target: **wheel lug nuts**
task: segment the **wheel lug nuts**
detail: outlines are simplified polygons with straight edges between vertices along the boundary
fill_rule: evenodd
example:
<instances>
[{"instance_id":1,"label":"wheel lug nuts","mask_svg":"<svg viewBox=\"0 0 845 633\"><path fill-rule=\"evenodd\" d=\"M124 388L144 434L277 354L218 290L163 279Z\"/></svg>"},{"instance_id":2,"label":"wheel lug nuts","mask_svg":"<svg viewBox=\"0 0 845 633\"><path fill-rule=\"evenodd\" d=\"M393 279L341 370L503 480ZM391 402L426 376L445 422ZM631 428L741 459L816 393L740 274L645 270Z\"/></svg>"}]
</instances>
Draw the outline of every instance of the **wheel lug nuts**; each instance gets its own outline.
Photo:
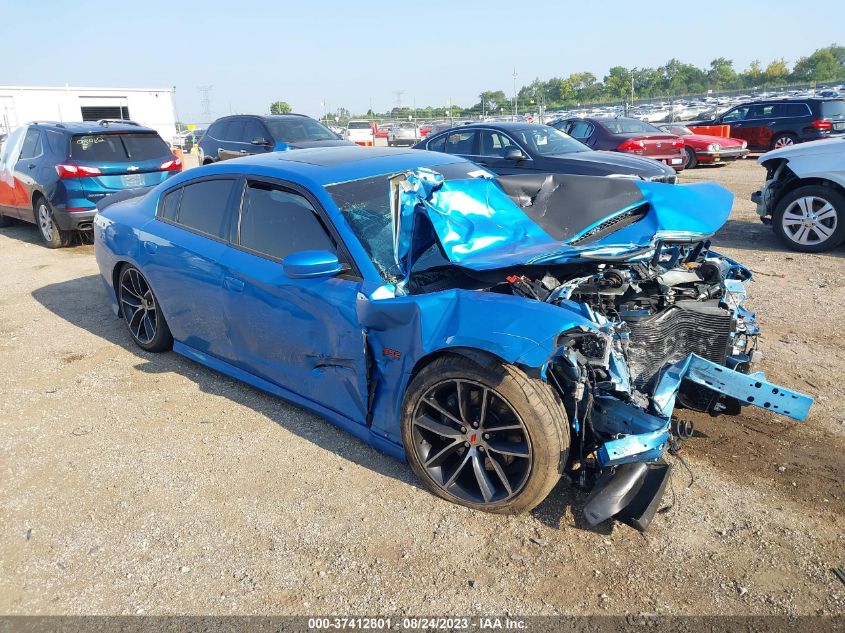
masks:
<instances>
[{"instance_id":1,"label":"wheel lug nuts","mask_svg":"<svg viewBox=\"0 0 845 633\"><path fill-rule=\"evenodd\" d=\"M483 446L479 446L478 449L480 452L484 452L484 450L485 450Z\"/></svg>"},{"instance_id":2,"label":"wheel lug nuts","mask_svg":"<svg viewBox=\"0 0 845 633\"><path fill-rule=\"evenodd\" d=\"M468 448L469 446L470 448L470 443L468 442L464 442L464 446Z\"/></svg>"},{"instance_id":3,"label":"wheel lug nuts","mask_svg":"<svg viewBox=\"0 0 845 633\"><path fill-rule=\"evenodd\" d=\"M467 428L462 426L461 428L461 432L464 433L468 432L467 431Z\"/></svg>"},{"instance_id":4,"label":"wheel lug nuts","mask_svg":"<svg viewBox=\"0 0 845 633\"><path fill-rule=\"evenodd\" d=\"M484 432L483 437L485 440L489 440L490 439L490 435L489 433L485 433Z\"/></svg>"}]
</instances>

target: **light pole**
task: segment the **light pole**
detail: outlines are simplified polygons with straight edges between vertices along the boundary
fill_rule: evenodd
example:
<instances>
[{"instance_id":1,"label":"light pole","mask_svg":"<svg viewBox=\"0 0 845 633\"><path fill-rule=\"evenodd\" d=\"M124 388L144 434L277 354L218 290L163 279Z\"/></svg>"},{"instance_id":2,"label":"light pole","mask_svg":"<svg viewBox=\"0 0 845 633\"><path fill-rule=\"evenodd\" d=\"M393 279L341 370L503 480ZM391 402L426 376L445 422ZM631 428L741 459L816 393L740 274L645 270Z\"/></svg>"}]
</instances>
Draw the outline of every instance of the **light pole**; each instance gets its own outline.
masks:
<instances>
[{"instance_id":1,"label":"light pole","mask_svg":"<svg viewBox=\"0 0 845 633\"><path fill-rule=\"evenodd\" d=\"M517 76L518 76L514 67L513 73L512 78L513 76L513 103L514 119L516 119L517 113L517 101L516 82Z\"/></svg>"}]
</instances>

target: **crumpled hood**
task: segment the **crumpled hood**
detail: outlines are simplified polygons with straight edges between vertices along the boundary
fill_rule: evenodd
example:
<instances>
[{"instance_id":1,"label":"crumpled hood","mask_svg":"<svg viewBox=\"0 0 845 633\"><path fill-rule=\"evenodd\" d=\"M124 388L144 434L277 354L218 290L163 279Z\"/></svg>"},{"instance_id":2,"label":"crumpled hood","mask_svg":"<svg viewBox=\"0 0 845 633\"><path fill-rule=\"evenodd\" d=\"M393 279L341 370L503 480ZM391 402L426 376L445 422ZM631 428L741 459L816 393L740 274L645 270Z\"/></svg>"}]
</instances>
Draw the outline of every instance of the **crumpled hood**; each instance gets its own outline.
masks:
<instances>
[{"instance_id":1,"label":"crumpled hood","mask_svg":"<svg viewBox=\"0 0 845 633\"><path fill-rule=\"evenodd\" d=\"M659 240L686 241L702 239L712 234L722 226L730 214L733 196L728 190L714 183L671 185L626 179L547 174L461 180L446 180L433 170L420 169L391 177L390 183L395 258L407 280L416 258L437 241L447 259L453 264L475 270L487 270L527 264L560 264L582 259L614 259L641 256Z\"/></svg>"}]
</instances>

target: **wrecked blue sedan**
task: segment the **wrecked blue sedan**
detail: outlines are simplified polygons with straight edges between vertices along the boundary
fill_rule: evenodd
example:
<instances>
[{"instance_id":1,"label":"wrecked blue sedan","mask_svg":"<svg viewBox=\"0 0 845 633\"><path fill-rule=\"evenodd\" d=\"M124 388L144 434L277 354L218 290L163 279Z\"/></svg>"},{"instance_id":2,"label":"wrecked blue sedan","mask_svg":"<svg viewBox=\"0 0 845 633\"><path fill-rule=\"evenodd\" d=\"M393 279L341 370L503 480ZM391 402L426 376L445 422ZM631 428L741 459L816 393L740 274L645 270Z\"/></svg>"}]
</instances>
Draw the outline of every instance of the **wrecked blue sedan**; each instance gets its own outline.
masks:
<instances>
[{"instance_id":1,"label":"wrecked blue sedan","mask_svg":"<svg viewBox=\"0 0 845 633\"><path fill-rule=\"evenodd\" d=\"M808 397L768 382L753 366L760 358L756 317L743 306L749 269L710 250L709 237L727 220L732 194L716 184L665 185L620 178L548 175L494 177L474 164L454 156L410 150L343 147L268 154L190 170L151 190L131 192L102 202L95 223L95 252L108 296L136 344L149 351L173 350L207 366L310 409L388 454L407 461L429 489L447 500L490 512L521 512L540 504L565 472L574 483L592 490L583 511L593 525L614 516L644 530L655 514L670 472L662 457L689 429L672 421L677 406L728 415L750 404L802 421L812 403Z\"/></svg>"}]
</instances>

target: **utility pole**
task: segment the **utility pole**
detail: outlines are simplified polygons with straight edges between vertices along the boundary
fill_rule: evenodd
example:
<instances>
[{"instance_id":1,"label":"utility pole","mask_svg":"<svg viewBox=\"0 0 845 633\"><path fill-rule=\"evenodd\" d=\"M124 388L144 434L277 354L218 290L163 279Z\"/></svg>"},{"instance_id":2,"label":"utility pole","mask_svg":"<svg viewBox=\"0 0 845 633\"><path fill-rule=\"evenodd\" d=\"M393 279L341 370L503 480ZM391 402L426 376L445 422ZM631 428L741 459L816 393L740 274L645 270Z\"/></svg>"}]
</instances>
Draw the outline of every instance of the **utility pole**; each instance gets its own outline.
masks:
<instances>
[{"instance_id":1,"label":"utility pole","mask_svg":"<svg viewBox=\"0 0 845 633\"><path fill-rule=\"evenodd\" d=\"M404 90L397 90L393 92L395 99L395 107L397 110L397 116L398 114L398 110L401 109L402 97Z\"/></svg>"},{"instance_id":2,"label":"utility pole","mask_svg":"<svg viewBox=\"0 0 845 633\"><path fill-rule=\"evenodd\" d=\"M518 76L514 67L513 73L512 77L513 77L513 103L514 119L517 115L517 99L516 82L517 76Z\"/></svg>"},{"instance_id":3,"label":"utility pole","mask_svg":"<svg viewBox=\"0 0 845 633\"><path fill-rule=\"evenodd\" d=\"M211 104L210 93L213 88L213 85L205 85L197 87L201 95L201 99L200 103L202 108L203 123L211 123Z\"/></svg>"},{"instance_id":4,"label":"utility pole","mask_svg":"<svg viewBox=\"0 0 845 633\"><path fill-rule=\"evenodd\" d=\"M634 104L634 74L635 68L632 67L630 74L631 76L631 87L630 102L630 106L628 107L632 108ZM626 116L630 113L626 111Z\"/></svg>"}]
</instances>

